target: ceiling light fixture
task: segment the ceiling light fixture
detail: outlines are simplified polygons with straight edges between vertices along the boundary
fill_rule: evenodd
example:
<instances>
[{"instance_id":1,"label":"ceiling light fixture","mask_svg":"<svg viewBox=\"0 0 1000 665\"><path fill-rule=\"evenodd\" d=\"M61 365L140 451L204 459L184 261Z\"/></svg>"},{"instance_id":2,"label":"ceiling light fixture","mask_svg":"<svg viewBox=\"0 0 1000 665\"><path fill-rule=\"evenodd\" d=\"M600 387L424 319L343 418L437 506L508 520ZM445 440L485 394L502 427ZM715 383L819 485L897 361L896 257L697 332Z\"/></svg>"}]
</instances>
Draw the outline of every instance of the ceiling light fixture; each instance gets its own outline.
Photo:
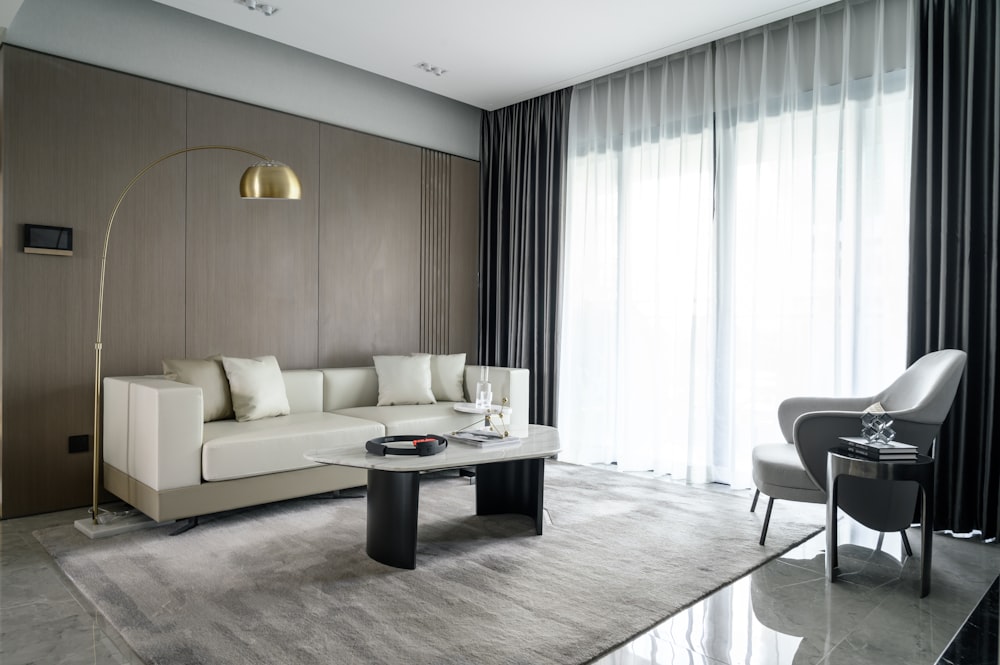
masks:
<instances>
[{"instance_id":1,"label":"ceiling light fixture","mask_svg":"<svg viewBox=\"0 0 1000 665\"><path fill-rule=\"evenodd\" d=\"M420 62L413 66L427 73L433 74L439 77L445 74L448 71L439 67L431 65L426 62Z\"/></svg>"},{"instance_id":2,"label":"ceiling light fixture","mask_svg":"<svg viewBox=\"0 0 1000 665\"><path fill-rule=\"evenodd\" d=\"M258 11L267 16L271 16L279 10L279 8L270 4L259 2L256 0L234 0L235 3L245 7L251 11Z\"/></svg>"}]
</instances>

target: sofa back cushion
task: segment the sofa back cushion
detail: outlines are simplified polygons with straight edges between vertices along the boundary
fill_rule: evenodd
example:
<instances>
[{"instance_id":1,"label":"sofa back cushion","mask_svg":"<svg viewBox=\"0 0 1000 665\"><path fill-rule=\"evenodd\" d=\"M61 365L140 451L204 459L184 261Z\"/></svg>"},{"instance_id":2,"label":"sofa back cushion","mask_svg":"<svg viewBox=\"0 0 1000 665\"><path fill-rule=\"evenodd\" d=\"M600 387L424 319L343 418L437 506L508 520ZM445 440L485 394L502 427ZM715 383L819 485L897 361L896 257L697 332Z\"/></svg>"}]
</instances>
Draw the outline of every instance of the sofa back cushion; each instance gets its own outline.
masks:
<instances>
[{"instance_id":1,"label":"sofa back cushion","mask_svg":"<svg viewBox=\"0 0 1000 665\"><path fill-rule=\"evenodd\" d=\"M323 373L318 370L282 370L282 376L284 380L290 413L296 413L319 412L323 411Z\"/></svg>"},{"instance_id":2,"label":"sofa back cushion","mask_svg":"<svg viewBox=\"0 0 1000 665\"><path fill-rule=\"evenodd\" d=\"M432 390L435 401L465 402L466 398L464 382L465 377L466 353L450 354L416 354L412 355L429 355L430 363Z\"/></svg>"},{"instance_id":3,"label":"sofa back cushion","mask_svg":"<svg viewBox=\"0 0 1000 665\"><path fill-rule=\"evenodd\" d=\"M375 406L378 401L378 378L374 367L360 367L356 368L334 368L321 370L323 377L323 411L334 412L342 409L366 406Z\"/></svg>"},{"instance_id":4,"label":"sofa back cushion","mask_svg":"<svg viewBox=\"0 0 1000 665\"><path fill-rule=\"evenodd\" d=\"M286 390L279 365L275 356L262 356L254 358L238 358L223 356L222 361L229 383L236 420L242 422L286 415L290 413Z\"/></svg>"},{"instance_id":5,"label":"sofa back cushion","mask_svg":"<svg viewBox=\"0 0 1000 665\"><path fill-rule=\"evenodd\" d=\"M229 384L220 357L205 359L166 359L162 361L163 374L169 379L201 388L203 396L203 422L234 418L234 414Z\"/></svg>"}]
</instances>

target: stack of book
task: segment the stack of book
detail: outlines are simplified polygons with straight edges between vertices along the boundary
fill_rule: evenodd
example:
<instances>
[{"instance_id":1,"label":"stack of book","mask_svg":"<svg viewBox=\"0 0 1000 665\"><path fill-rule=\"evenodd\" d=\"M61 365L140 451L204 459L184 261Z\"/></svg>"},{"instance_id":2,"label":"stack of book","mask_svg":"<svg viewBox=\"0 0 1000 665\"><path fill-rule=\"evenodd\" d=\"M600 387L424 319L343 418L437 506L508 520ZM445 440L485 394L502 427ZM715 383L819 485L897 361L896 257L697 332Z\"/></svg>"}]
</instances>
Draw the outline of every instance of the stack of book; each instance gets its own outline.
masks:
<instances>
[{"instance_id":1,"label":"stack of book","mask_svg":"<svg viewBox=\"0 0 1000 665\"><path fill-rule=\"evenodd\" d=\"M849 453L854 456L876 461L915 461L917 457L917 448L913 445L892 441L887 442L869 441L862 437L841 437L847 444L846 448Z\"/></svg>"}]
</instances>

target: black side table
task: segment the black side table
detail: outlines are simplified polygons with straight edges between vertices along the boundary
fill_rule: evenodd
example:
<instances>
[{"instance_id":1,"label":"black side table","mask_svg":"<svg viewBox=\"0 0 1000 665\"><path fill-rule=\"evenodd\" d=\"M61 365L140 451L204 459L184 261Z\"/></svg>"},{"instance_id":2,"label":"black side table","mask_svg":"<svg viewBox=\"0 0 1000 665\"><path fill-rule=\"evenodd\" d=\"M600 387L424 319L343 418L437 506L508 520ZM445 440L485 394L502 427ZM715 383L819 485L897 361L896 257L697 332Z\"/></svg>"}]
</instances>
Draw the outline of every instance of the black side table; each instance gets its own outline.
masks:
<instances>
[{"instance_id":1,"label":"black side table","mask_svg":"<svg viewBox=\"0 0 1000 665\"><path fill-rule=\"evenodd\" d=\"M892 481L916 481L922 490L921 517L921 597L927 596L930 589L930 576L934 505L934 459L918 454L916 461L876 461L850 456L846 451L835 449L828 453L827 480L827 544L826 573L829 581L834 583L838 566L837 549L837 518L838 514L837 481L843 475L861 478Z\"/></svg>"}]
</instances>

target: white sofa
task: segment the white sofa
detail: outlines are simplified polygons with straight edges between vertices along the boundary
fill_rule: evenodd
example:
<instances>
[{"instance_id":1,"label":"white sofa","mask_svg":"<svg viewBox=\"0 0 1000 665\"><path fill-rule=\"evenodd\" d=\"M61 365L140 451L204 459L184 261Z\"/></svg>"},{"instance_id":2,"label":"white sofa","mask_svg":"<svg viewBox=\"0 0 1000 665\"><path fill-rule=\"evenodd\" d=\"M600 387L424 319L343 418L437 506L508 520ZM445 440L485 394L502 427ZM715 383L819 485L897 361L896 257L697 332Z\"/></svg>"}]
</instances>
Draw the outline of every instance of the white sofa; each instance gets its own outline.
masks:
<instances>
[{"instance_id":1,"label":"white sofa","mask_svg":"<svg viewBox=\"0 0 1000 665\"><path fill-rule=\"evenodd\" d=\"M454 410L454 402L412 405L378 406L378 377L374 367L281 371L291 413L242 423L232 419L203 422L202 388L159 377L109 377L104 379L104 436L103 453L104 487L157 522L186 518L278 500L366 485L365 470L312 463L302 456L307 450L342 447L357 448L373 437L400 434L442 434L474 423L483 417ZM492 367L488 370L495 404L506 398L511 409L507 422L511 434L526 435L528 423L529 370ZM465 366L465 396L472 396L481 367Z\"/></svg>"}]
</instances>

